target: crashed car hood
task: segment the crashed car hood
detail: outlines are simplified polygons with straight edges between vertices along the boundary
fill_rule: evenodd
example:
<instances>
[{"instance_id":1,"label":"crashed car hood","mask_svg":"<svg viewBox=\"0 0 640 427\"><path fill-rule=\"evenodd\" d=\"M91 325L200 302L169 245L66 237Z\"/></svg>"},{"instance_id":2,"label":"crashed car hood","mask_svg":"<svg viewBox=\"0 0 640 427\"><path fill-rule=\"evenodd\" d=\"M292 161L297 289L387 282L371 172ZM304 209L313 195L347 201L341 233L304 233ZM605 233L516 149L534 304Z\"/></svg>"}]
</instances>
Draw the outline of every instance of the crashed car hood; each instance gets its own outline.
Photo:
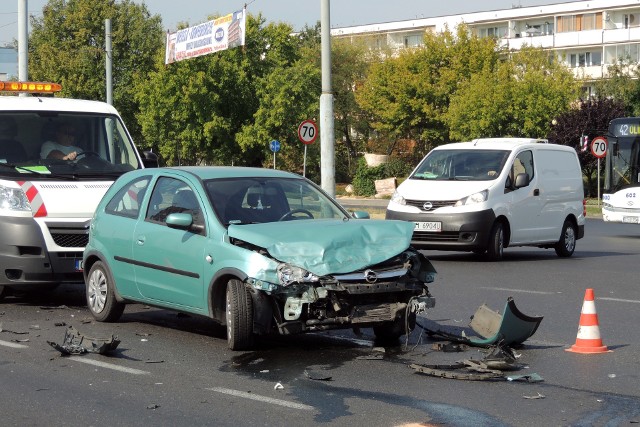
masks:
<instances>
[{"instance_id":1,"label":"crashed car hood","mask_svg":"<svg viewBox=\"0 0 640 427\"><path fill-rule=\"evenodd\" d=\"M352 272L384 261L400 253L409 247L414 227L412 222L385 220L352 220L301 220L259 224L229 225L228 232L230 237L238 239L266 249L273 258L305 269L319 276Z\"/></svg>"}]
</instances>

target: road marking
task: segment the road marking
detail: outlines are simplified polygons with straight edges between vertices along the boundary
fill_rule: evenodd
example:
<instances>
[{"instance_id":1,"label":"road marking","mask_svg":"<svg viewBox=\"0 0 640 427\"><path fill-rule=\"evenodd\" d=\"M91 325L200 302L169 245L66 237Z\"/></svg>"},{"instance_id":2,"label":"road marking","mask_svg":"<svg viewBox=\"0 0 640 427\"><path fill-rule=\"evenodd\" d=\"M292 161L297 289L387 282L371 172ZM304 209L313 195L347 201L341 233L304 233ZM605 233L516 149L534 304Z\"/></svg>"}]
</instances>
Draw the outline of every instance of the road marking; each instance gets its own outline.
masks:
<instances>
[{"instance_id":1,"label":"road marking","mask_svg":"<svg viewBox=\"0 0 640 427\"><path fill-rule=\"evenodd\" d=\"M21 344L11 342L0 340L0 345L13 348L29 348L28 346Z\"/></svg>"},{"instance_id":2,"label":"road marking","mask_svg":"<svg viewBox=\"0 0 640 427\"><path fill-rule=\"evenodd\" d=\"M493 287L481 287L481 289L494 290L502 291L515 292L525 293L538 294L551 295L555 295L560 293L562 292L555 292L537 291L518 289L512 289Z\"/></svg>"},{"instance_id":3,"label":"road marking","mask_svg":"<svg viewBox=\"0 0 640 427\"><path fill-rule=\"evenodd\" d=\"M622 299L606 297L597 297L596 300L604 300L620 302L639 303L640 303L640 300L636 300Z\"/></svg>"},{"instance_id":4,"label":"road marking","mask_svg":"<svg viewBox=\"0 0 640 427\"><path fill-rule=\"evenodd\" d=\"M91 359L76 356L72 356L68 359L83 363L108 369L110 369L132 374L136 375L140 375L149 374L149 372L131 368L128 368L109 363L107 363Z\"/></svg>"},{"instance_id":5,"label":"road marking","mask_svg":"<svg viewBox=\"0 0 640 427\"><path fill-rule=\"evenodd\" d=\"M277 405L278 405L295 409L308 410L314 410L315 408L311 406L268 397L246 392L231 389L215 387L216 388L206 388L208 390L230 395Z\"/></svg>"}]
</instances>

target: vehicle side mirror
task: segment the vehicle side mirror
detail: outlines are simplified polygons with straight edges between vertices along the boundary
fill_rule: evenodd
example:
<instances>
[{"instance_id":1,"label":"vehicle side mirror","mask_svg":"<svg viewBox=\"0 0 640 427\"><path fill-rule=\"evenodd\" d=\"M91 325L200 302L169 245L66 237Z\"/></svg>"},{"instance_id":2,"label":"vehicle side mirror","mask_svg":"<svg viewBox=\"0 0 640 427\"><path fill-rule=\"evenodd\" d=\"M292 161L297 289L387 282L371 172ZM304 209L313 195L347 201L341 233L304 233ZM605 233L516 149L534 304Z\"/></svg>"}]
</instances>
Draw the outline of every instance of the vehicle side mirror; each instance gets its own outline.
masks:
<instances>
[{"instance_id":1,"label":"vehicle side mirror","mask_svg":"<svg viewBox=\"0 0 640 427\"><path fill-rule=\"evenodd\" d=\"M149 151L143 151L141 154L142 159L144 167L147 168L156 168L159 166L158 157L156 153Z\"/></svg>"},{"instance_id":2,"label":"vehicle side mirror","mask_svg":"<svg viewBox=\"0 0 640 427\"><path fill-rule=\"evenodd\" d=\"M356 219L370 219L370 216L368 212L364 211L355 211L351 213L352 217Z\"/></svg>"},{"instance_id":3,"label":"vehicle side mirror","mask_svg":"<svg viewBox=\"0 0 640 427\"><path fill-rule=\"evenodd\" d=\"M516 176L515 183L515 188L519 188L528 186L529 184L529 175L526 173L521 173Z\"/></svg>"},{"instance_id":4,"label":"vehicle side mirror","mask_svg":"<svg viewBox=\"0 0 640 427\"><path fill-rule=\"evenodd\" d=\"M168 227L178 229L188 230L193 222L193 218L191 214L187 213L171 213L166 218L166 223Z\"/></svg>"}]
</instances>

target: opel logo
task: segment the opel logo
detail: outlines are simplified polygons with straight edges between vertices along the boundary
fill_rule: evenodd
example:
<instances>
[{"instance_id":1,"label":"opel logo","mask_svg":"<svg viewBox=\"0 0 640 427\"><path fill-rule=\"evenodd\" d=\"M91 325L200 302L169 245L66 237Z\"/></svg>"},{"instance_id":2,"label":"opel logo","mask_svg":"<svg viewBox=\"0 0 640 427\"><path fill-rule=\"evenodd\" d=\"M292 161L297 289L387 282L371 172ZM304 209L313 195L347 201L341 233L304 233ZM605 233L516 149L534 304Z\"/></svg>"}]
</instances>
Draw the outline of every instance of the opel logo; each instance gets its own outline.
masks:
<instances>
[{"instance_id":1,"label":"opel logo","mask_svg":"<svg viewBox=\"0 0 640 427\"><path fill-rule=\"evenodd\" d=\"M425 202L423 205L423 209L426 211L432 210L433 206L432 202Z\"/></svg>"},{"instance_id":2,"label":"opel logo","mask_svg":"<svg viewBox=\"0 0 640 427\"><path fill-rule=\"evenodd\" d=\"M376 272L370 269L367 269L364 273L364 277L367 283L375 283L377 280L377 276Z\"/></svg>"}]
</instances>

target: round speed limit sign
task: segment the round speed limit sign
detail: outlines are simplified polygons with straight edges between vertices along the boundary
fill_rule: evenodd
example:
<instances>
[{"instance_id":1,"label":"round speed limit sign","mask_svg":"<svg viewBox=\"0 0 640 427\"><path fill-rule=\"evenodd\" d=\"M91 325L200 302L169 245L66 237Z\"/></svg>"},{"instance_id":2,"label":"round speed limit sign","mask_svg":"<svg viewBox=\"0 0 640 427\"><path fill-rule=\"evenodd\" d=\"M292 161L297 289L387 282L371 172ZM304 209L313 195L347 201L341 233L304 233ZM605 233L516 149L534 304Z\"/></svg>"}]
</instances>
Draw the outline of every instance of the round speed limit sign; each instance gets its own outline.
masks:
<instances>
[{"instance_id":1,"label":"round speed limit sign","mask_svg":"<svg viewBox=\"0 0 640 427\"><path fill-rule=\"evenodd\" d=\"M315 122L311 120L305 120L299 125L298 130L298 136L301 142L302 142L306 145L311 144L316 140L318 132L317 127Z\"/></svg>"},{"instance_id":2,"label":"round speed limit sign","mask_svg":"<svg viewBox=\"0 0 640 427\"><path fill-rule=\"evenodd\" d=\"M591 151L594 156L598 158L602 158L606 156L607 148L607 142L606 138L602 137L597 137L592 140L591 145Z\"/></svg>"}]
</instances>

